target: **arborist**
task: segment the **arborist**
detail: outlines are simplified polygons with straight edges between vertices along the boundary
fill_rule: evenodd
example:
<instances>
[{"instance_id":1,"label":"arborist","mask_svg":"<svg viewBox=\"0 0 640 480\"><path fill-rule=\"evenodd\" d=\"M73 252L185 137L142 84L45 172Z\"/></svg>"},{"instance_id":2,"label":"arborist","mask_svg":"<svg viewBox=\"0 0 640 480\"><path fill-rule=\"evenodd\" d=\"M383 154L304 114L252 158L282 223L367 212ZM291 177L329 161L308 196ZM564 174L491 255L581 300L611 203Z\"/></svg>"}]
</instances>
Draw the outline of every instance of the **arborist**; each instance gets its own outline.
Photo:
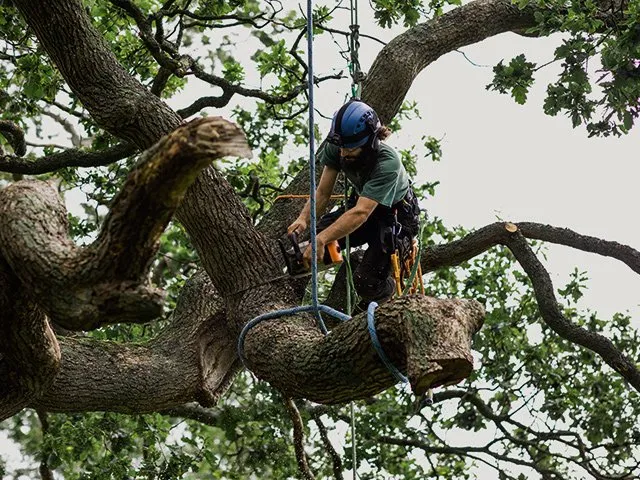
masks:
<instances>
[{"instance_id":1,"label":"arborist","mask_svg":"<svg viewBox=\"0 0 640 480\"><path fill-rule=\"evenodd\" d=\"M329 135L318 154L319 160L324 166L316 192L317 214L322 214L326 208L335 185L338 173L342 171L353 186L354 191L347 201L347 209L339 209L322 216L317 224L317 253L321 256L327 243L336 240L345 249L345 237L349 235L351 247L369 244L353 276L355 287L364 304L373 301L380 303L386 301L393 295L395 284L391 271L390 258L394 242L403 242L409 246L419 230L419 207L408 175L396 151L383 142L391 133L388 127L382 125L376 112L367 104L358 100L352 100L341 107L334 115ZM296 233L300 235L307 229L310 219L310 203L308 200L298 217L288 228L288 234ZM311 245L304 251L304 262L308 266L311 261Z\"/></svg>"}]
</instances>

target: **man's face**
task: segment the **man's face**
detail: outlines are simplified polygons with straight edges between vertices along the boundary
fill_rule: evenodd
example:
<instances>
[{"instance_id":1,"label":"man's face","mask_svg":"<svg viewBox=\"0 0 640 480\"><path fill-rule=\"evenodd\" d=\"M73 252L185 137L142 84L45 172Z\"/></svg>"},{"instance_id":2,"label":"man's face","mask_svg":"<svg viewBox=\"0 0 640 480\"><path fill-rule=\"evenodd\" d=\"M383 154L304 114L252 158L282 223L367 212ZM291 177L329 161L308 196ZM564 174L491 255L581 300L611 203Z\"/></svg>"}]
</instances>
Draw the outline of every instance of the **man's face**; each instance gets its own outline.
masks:
<instances>
[{"instance_id":1,"label":"man's face","mask_svg":"<svg viewBox=\"0 0 640 480\"><path fill-rule=\"evenodd\" d=\"M348 148L340 147L340 156L347 162L352 162L359 158L359 157L363 151L363 147L352 148Z\"/></svg>"}]
</instances>

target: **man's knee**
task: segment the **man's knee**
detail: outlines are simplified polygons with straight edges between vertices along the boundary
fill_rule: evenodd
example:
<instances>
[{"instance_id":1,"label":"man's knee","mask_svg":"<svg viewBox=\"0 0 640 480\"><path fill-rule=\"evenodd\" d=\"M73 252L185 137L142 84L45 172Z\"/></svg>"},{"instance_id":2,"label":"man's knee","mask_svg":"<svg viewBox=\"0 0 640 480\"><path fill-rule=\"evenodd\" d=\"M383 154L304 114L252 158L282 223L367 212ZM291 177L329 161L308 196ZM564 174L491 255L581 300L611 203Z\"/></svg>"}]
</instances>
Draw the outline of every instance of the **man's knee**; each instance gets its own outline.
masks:
<instances>
[{"instance_id":1,"label":"man's knee","mask_svg":"<svg viewBox=\"0 0 640 480\"><path fill-rule=\"evenodd\" d=\"M380 278L371 272L361 270L357 270L354 274L354 285L358 294L364 299L368 301L376 301L388 299L393 293L395 286L394 280L391 276L387 275L382 278Z\"/></svg>"}]
</instances>

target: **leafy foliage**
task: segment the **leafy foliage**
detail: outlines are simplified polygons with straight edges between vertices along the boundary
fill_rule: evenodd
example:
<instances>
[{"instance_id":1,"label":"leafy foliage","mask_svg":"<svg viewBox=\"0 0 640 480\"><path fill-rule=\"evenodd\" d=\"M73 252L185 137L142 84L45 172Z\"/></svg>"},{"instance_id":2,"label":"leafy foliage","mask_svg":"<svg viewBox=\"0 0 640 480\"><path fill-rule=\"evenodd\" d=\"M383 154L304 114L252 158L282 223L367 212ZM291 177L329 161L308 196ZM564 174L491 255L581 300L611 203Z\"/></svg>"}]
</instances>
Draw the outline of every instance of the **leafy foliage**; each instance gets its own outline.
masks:
<instances>
[{"instance_id":1,"label":"leafy foliage","mask_svg":"<svg viewBox=\"0 0 640 480\"><path fill-rule=\"evenodd\" d=\"M554 115L563 112L570 118L573 126L585 125L590 136L622 135L629 132L639 115L640 101L640 42L639 15L640 3L634 0L618 4L612 1L610 9L595 1L518 0L517 4L522 8L533 8L537 26L528 30L529 35L547 35L559 32L564 34L562 44L556 49L554 60L561 62L562 70L557 81L548 86L544 108L545 114ZM507 68L500 63L494 70L495 78L488 88L504 93L510 91L518 103L526 102L526 92L533 82L534 64L528 63L523 55L515 58ZM593 64L602 66L594 72Z\"/></svg>"},{"instance_id":2,"label":"leafy foliage","mask_svg":"<svg viewBox=\"0 0 640 480\"><path fill-rule=\"evenodd\" d=\"M506 249L496 248L456 269L441 269L427 276L429 295L475 297L487 307L487 319L474 344L480 366L461 387L436 392L436 403L431 407L399 386L355 407L358 473L361 479L473 478L478 468L494 469L499 478L530 478L534 471L544 478L584 478L585 474L622 477L637 473L636 459L640 454L640 400L592 353L559 338L541 319L531 286ZM33 477L40 461L66 479L157 478L291 478L297 475L289 421L279 393L245 373L239 376L227 396L200 421L176 417L171 411L146 416L109 413L73 414L41 414L28 410L3 423L1 428L18 444L29 463L26 471ZM554 58L563 66L558 81L548 87L544 109L549 115L568 114L574 126L585 125L591 135L627 134L638 115L640 92L640 2L626 2L623 16L607 22L594 1L520 0L520 8L533 8L538 24L529 34L564 33ZM277 10L272 2L200 0L190 3L189 15L172 10L163 20L168 43L201 53L202 68L238 86L256 79L265 93L278 97L293 92L304 81L306 66L300 58L300 32L305 20L296 10ZM42 139L44 112L51 109L63 114L81 134L88 148L101 149L118 141L100 129L83 109L9 1L0 4L0 52L10 58L0 62L0 108L2 118L16 121ZM308 130L305 113L308 102L303 93L284 103L235 97L227 108L246 133L256 159L219 165L238 193L248 192L253 176L272 188L260 190L264 208L252 194L242 197L256 222L292 176L305 167ZM46 176L59 182L63 193L83 193L83 214L70 217L71 234L79 244L95 236L105 211L135 159L130 159L104 167L88 169L67 168ZM85 5L94 23L127 71L149 87L159 76L160 67L142 41L134 20L110 2L86 0ZM350 452L349 414L348 407L323 407L299 402L307 436L305 447L318 478L331 478L335 467L322 438L325 428L345 470L353 468ZM620 313L604 320L595 312L579 310L578 303L587 284L587 274L576 269L567 285L558 290L566 316L574 323L605 334L633 358L640 358L640 339L628 316ZM163 236L150 281L168 291L167 317L175 305L180 289L199 263L182 226L172 223ZM382 27L411 26L440 14L460 1L372 1L375 19ZM488 88L512 95L517 103L525 103L538 66L520 55L494 68L495 78ZM150 340L167 324L162 320L151 325L115 325L90 333L95 338L117 342ZM400 152L406 169L414 175L418 161L439 161L443 155L439 141L425 133L421 144ZM439 218L430 218L424 228L425 245L453 241L469 233L460 227L449 227ZM158 30L158 11L170 2L135 0L135 4ZM168 99L191 86L187 77L170 76L160 95ZM389 127L399 132L403 121L420 116L416 104L405 104ZM315 6L316 23L331 26L337 14L333 4ZM237 56L238 42L253 39L251 61ZM437 179L416 189L424 199L436 195ZM0 458L0 475L11 475ZM593 65L597 57L601 64L594 77Z\"/></svg>"}]
</instances>

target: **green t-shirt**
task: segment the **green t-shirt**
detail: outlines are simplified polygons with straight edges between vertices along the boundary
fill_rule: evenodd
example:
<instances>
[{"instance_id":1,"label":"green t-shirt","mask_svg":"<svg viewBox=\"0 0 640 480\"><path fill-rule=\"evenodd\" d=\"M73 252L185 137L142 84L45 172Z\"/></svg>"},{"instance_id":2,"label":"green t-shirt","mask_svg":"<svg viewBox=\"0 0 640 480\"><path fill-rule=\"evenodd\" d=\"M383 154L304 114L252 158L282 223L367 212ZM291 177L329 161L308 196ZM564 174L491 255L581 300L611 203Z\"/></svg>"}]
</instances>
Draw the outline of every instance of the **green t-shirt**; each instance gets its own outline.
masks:
<instances>
[{"instance_id":1,"label":"green t-shirt","mask_svg":"<svg viewBox=\"0 0 640 480\"><path fill-rule=\"evenodd\" d=\"M363 159L358 159L352 162L341 162L339 146L326 142L318 154L320 163L340 171L344 171L345 175L354 186L357 194L375 201L385 206L390 207L404 198L410 186L409 177L396 151L382 142L377 152L377 160L373 168L363 163Z\"/></svg>"}]
</instances>

